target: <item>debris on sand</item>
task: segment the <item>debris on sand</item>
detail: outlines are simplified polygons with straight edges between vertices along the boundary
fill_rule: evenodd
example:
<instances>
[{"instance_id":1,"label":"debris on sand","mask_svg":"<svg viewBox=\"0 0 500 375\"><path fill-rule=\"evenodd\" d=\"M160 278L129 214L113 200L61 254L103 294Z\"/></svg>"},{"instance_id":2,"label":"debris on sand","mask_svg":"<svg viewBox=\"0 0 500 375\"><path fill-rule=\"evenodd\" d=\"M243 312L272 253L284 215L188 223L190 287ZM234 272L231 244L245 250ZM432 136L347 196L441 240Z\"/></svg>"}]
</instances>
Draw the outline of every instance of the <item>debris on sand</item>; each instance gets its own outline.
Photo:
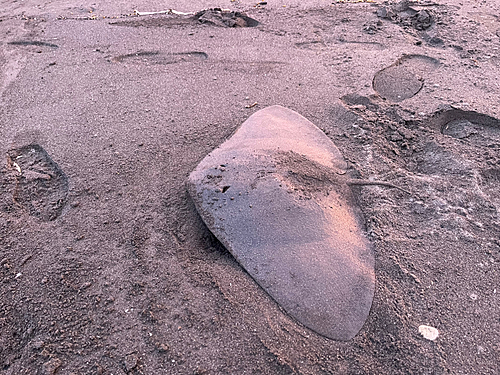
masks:
<instances>
[{"instance_id":1,"label":"debris on sand","mask_svg":"<svg viewBox=\"0 0 500 375\"><path fill-rule=\"evenodd\" d=\"M410 7L407 1L403 1L391 6L384 6L378 9L376 13L379 18L390 20L403 26L412 27L418 30L426 30L434 24L434 19L431 13L426 10L417 11L416 9Z\"/></svg>"},{"instance_id":2,"label":"debris on sand","mask_svg":"<svg viewBox=\"0 0 500 375\"><path fill-rule=\"evenodd\" d=\"M110 23L113 25L135 27L175 27L193 25L209 25L226 28L253 27L260 25L258 21L248 16L244 13L227 9L217 8L212 8L190 13L176 11L171 9L162 11L152 12L144 12L134 11L134 18Z\"/></svg>"},{"instance_id":3,"label":"debris on sand","mask_svg":"<svg viewBox=\"0 0 500 375\"><path fill-rule=\"evenodd\" d=\"M184 15L191 15L195 13L189 12L182 12L171 9L167 9L169 10L160 11L146 12L139 12L138 10L134 10L134 14L138 16L145 16L150 15L165 14Z\"/></svg>"},{"instance_id":4,"label":"debris on sand","mask_svg":"<svg viewBox=\"0 0 500 375\"><path fill-rule=\"evenodd\" d=\"M258 26L259 22L252 18L248 17L245 13L218 8L212 8L197 12L193 17L199 22L203 24L210 24L221 27L253 27Z\"/></svg>"}]
</instances>

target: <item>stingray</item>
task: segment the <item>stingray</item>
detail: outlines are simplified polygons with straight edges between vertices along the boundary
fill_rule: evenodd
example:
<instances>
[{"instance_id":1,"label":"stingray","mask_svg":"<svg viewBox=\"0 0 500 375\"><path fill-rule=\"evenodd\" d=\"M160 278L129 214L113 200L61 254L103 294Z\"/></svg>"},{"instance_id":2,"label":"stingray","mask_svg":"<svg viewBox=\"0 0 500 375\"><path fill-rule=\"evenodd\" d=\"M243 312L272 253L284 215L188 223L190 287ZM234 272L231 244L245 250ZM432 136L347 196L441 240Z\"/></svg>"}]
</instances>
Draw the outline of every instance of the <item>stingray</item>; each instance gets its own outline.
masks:
<instances>
[{"instance_id":1,"label":"stingray","mask_svg":"<svg viewBox=\"0 0 500 375\"><path fill-rule=\"evenodd\" d=\"M188 178L187 188L198 212L209 229L259 285L290 315L305 326L322 335L335 340L348 341L359 332L368 316L373 300L375 281L373 248L364 233L364 221L350 186L354 184L366 185L379 184L396 187L388 183L349 179L346 173L347 165L341 153L331 140L315 125L294 111L280 106L271 106L256 112L241 125L234 135L204 158Z\"/></svg>"}]
</instances>

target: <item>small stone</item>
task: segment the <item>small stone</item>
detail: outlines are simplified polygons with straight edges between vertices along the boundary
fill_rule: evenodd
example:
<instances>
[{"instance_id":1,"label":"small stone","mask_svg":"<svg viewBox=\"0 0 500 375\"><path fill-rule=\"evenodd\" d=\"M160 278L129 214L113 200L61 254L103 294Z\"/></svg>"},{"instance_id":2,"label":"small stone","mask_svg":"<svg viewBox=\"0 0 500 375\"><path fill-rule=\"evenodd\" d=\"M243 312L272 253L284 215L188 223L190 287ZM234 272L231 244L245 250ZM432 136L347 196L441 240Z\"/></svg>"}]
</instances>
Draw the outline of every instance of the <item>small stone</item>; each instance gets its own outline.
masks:
<instances>
[{"instance_id":1,"label":"small stone","mask_svg":"<svg viewBox=\"0 0 500 375\"><path fill-rule=\"evenodd\" d=\"M157 343L157 347L158 351L162 352L166 352L170 349L168 345L163 343Z\"/></svg>"},{"instance_id":2,"label":"small stone","mask_svg":"<svg viewBox=\"0 0 500 375\"><path fill-rule=\"evenodd\" d=\"M420 325L419 328L419 332L424 338L432 341L436 340L439 335L439 331L435 328L431 326L424 325Z\"/></svg>"},{"instance_id":3,"label":"small stone","mask_svg":"<svg viewBox=\"0 0 500 375\"><path fill-rule=\"evenodd\" d=\"M473 301L477 300L478 296L477 294L473 293L469 296Z\"/></svg>"},{"instance_id":4,"label":"small stone","mask_svg":"<svg viewBox=\"0 0 500 375\"><path fill-rule=\"evenodd\" d=\"M456 214L466 217L468 213L467 210L461 207L457 207L454 211Z\"/></svg>"}]
</instances>

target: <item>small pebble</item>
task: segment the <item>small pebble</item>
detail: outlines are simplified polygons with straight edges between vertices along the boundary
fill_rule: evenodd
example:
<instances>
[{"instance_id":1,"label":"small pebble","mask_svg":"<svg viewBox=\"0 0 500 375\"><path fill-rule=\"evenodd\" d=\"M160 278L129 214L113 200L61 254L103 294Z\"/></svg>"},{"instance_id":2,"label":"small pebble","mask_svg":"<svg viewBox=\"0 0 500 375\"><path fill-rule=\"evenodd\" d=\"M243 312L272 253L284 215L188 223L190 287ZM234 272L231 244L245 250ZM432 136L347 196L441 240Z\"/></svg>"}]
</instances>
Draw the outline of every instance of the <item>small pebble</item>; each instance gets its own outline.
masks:
<instances>
[{"instance_id":1,"label":"small pebble","mask_svg":"<svg viewBox=\"0 0 500 375\"><path fill-rule=\"evenodd\" d=\"M431 326L424 325L420 325L418 329L420 334L426 339L433 341L436 340L439 335L439 331L435 328Z\"/></svg>"}]
</instances>

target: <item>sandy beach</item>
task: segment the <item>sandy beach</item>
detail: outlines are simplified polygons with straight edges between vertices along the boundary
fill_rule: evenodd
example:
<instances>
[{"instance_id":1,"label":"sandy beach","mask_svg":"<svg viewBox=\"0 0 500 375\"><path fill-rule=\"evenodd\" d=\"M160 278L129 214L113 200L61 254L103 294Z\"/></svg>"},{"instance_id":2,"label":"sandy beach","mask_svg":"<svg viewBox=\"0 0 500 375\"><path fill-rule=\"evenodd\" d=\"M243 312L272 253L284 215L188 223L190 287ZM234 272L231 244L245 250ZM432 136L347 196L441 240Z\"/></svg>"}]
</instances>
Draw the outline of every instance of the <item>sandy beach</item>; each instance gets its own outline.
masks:
<instances>
[{"instance_id":1,"label":"sandy beach","mask_svg":"<svg viewBox=\"0 0 500 375\"><path fill-rule=\"evenodd\" d=\"M224 0L109 2L1 1L0 6L0 347L0 374L103 374L313 374L500 374L500 51L500 3L493 1L303 1L261 2ZM271 105L281 105L300 113L323 131L341 151L351 173L362 179L390 182L411 193L377 186L352 186L366 223L364 230L375 252L375 294L370 313L361 331L350 342L335 341L319 335L290 317L248 274L205 226L186 190L187 177L207 154L226 141L251 114ZM439 336L431 341L418 331L423 324L438 329ZM203 16L194 16L198 11L217 7L230 11L213 10Z\"/></svg>"}]
</instances>

